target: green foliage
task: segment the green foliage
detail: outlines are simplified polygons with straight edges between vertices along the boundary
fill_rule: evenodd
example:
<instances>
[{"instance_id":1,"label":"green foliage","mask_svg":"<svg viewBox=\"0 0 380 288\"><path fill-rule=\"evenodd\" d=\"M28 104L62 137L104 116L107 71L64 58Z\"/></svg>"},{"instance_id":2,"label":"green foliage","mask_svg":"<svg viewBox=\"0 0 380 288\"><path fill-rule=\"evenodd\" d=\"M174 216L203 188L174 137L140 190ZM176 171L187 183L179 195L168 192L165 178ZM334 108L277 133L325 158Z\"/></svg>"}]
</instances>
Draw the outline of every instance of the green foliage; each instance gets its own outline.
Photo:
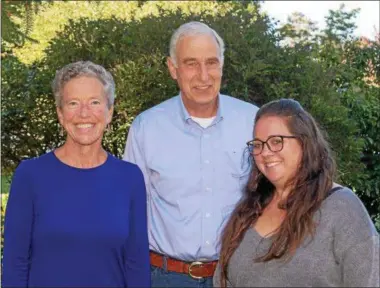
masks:
<instances>
[{"instance_id":1,"label":"green foliage","mask_svg":"<svg viewBox=\"0 0 380 288\"><path fill-rule=\"evenodd\" d=\"M152 17L156 18L165 14L178 12L182 15L188 15L192 14L201 15L216 15L223 16L224 14L240 4L232 1L225 3L218 3L214 1L145 1L52 1L52 3L43 1L39 8L39 12L34 20L33 29L30 34L31 38L38 40L38 42L27 42L22 47L14 49L13 51L20 61L26 64L30 64L46 56L45 49L49 47L51 40L58 38L57 33L68 27L73 23L80 19L88 19L89 21L117 19L125 23L132 21L138 21ZM79 39L78 46L83 42ZM114 30L110 30L106 33L109 33Z\"/></svg>"},{"instance_id":2,"label":"green foliage","mask_svg":"<svg viewBox=\"0 0 380 288\"><path fill-rule=\"evenodd\" d=\"M380 88L375 86L368 87L352 86L345 91L341 97L345 99L345 104L351 109L351 116L358 124L360 128L360 136L365 140L365 145L361 155L361 162L365 165L365 169L361 179L353 186L357 191L370 213L376 221L376 226L380 229L380 153Z\"/></svg>"},{"instance_id":3,"label":"green foliage","mask_svg":"<svg viewBox=\"0 0 380 288\"><path fill-rule=\"evenodd\" d=\"M344 184L350 186L361 198L365 204L377 227L380 231L380 120L380 42L366 39L357 39L353 36L354 20L359 10L346 11L343 5L336 11L330 11L326 19L326 29L320 34L315 33L312 40L298 37L294 32L299 23L308 23L308 19L289 19L289 23L280 29L284 37L295 37L297 43L292 50L308 50L313 58L319 63L326 75L324 85L337 92L334 98L342 104L347 112L343 117L333 105L335 113L326 116L332 120L337 117L341 120L332 123L335 127L334 132L329 134L333 143L339 143L336 152L341 154L339 166ZM356 128L347 133L346 127L338 125L344 121L354 121ZM342 152L344 142L361 141L360 145L348 145L349 150ZM360 155L360 163L356 168L354 158ZM320 91L319 95L327 95ZM349 157L354 161L347 161ZM306 32L302 35L311 35ZM312 32L309 26L308 31Z\"/></svg>"},{"instance_id":4,"label":"green foliage","mask_svg":"<svg viewBox=\"0 0 380 288\"><path fill-rule=\"evenodd\" d=\"M178 89L167 71L166 60L170 36L179 25L191 20L199 20L209 24L222 36L226 43L225 63L222 87L222 92L260 105L274 99L290 97L299 100L318 121L327 134L338 162L340 182L353 188L362 198L374 219L378 219L380 226L379 195L380 168L379 157L379 88L365 82L363 77L372 76L372 82L377 83L379 74L373 73L380 65L372 58L379 53L376 45L364 48L351 38L350 22L356 14L339 12L331 15L325 34L315 35L313 23L296 14L288 25L277 30L267 17L262 16L256 1L203 1L195 2L187 1L75 2L56 2L48 7L43 5L34 22L34 28L30 35L38 39L38 43L27 42L23 47L12 50L17 57L8 56L2 62L2 168L11 173L22 158L39 155L58 146L64 140L60 134L50 84L56 70L68 63L80 60L91 60L104 66L113 74L116 84L116 98L114 115L110 131L105 134L103 143L107 150L119 157L122 155L129 126L137 114L178 93ZM367 68L369 59L373 64L374 69Z\"/></svg>"},{"instance_id":5,"label":"green foliage","mask_svg":"<svg viewBox=\"0 0 380 288\"><path fill-rule=\"evenodd\" d=\"M2 75L1 79L2 89L1 121L2 131L1 135L2 145L1 153L2 157L2 173L9 174L14 170L16 164L22 159L37 156L55 147L59 144L58 128L53 100L51 96L49 84L51 78L47 79L35 66L28 67L21 63L14 56L9 56L2 60Z\"/></svg>"},{"instance_id":6,"label":"green foliage","mask_svg":"<svg viewBox=\"0 0 380 288\"><path fill-rule=\"evenodd\" d=\"M326 28L324 31L325 35L324 39L330 41L340 42L340 43L354 38L353 35L354 30L357 28L354 21L356 17L360 10L359 8L348 11L345 10L345 5L341 3L340 9L336 11L330 10L328 15L326 18Z\"/></svg>"},{"instance_id":7,"label":"green foliage","mask_svg":"<svg viewBox=\"0 0 380 288\"><path fill-rule=\"evenodd\" d=\"M6 206L8 198L8 194L1 194L1 199L0 216L0 222L1 243L1 248L0 255L4 255L2 253L3 244L4 240L3 234L4 236L4 222Z\"/></svg>"},{"instance_id":8,"label":"green foliage","mask_svg":"<svg viewBox=\"0 0 380 288\"><path fill-rule=\"evenodd\" d=\"M361 163L364 167L363 173L360 173L350 184L362 199L373 218L378 229L380 229L380 116L380 58L378 57L380 52L380 42L368 41L364 42L354 38L352 34L354 26L353 20L358 12L358 10L347 12L343 11L344 6L338 11L331 11L328 17L326 37L322 37L322 49L329 51L334 44L334 53L321 53L327 66L334 67L335 77L334 86L341 91L340 96L341 101L350 111L349 117L355 121L359 128L359 133L356 135L364 140L364 146L361 152ZM336 57L329 57L333 55Z\"/></svg>"},{"instance_id":9,"label":"green foliage","mask_svg":"<svg viewBox=\"0 0 380 288\"><path fill-rule=\"evenodd\" d=\"M8 194L9 192L9 190L11 179L9 176L5 175L1 175L1 194Z\"/></svg>"},{"instance_id":10,"label":"green foliage","mask_svg":"<svg viewBox=\"0 0 380 288\"><path fill-rule=\"evenodd\" d=\"M312 43L314 39L315 33L318 29L316 23L308 19L301 13L297 12L293 12L287 19L287 23L279 28L279 32L284 39L285 43L290 46L294 46L301 43L304 47L308 44Z\"/></svg>"},{"instance_id":11,"label":"green foliage","mask_svg":"<svg viewBox=\"0 0 380 288\"><path fill-rule=\"evenodd\" d=\"M34 21L34 16L38 13L41 2L39 1L26 0L22 1L2 1L1 17L2 21L2 51L11 47L22 47L26 40L36 42L35 40L29 37L30 31L32 30Z\"/></svg>"}]
</instances>

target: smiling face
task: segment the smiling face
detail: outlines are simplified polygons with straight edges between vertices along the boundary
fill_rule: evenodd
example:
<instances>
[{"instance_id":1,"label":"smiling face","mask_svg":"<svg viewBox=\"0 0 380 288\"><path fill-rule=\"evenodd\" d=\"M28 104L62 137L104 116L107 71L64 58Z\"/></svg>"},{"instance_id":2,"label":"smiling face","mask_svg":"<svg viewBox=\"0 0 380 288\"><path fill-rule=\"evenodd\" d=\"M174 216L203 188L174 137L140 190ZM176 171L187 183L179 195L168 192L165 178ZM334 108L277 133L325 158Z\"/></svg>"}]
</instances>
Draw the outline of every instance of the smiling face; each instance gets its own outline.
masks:
<instances>
[{"instance_id":1,"label":"smiling face","mask_svg":"<svg viewBox=\"0 0 380 288\"><path fill-rule=\"evenodd\" d=\"M269 150L266 144L264 146L261 154L254 156L255 162L258 168L269 181L278 189L283 189L288 182L290 180L294 177L299 169L299 165L302 158L302 148L298 139L292 138L283 138L283 149L277 152L273 152ZM275 116L262 116L255 125L255 138L265 142L271 136L275 135L290 136L294 136L289 130L286 122L284 118Z\"/></svg>"},{"instance_id":2,"label":"smiling face","mask_svg":"<svg viewBox=\"0 0 380 288\"><path fill-rule=\"evenodd\" d=\"M168 58L168 66L172 78L176 80L179 86L184 104L192 116L200 116L198 115L193 115L196 111L198 107L211 106L216 113L216 105L221 83L222 73L222 65L220 61L220 53L218 45L215 39L210 35L194 35L186 36L179 40L176 49L176 62L178 67L175 66L172 59Z\"/></svg>"},{"instance_id":3,"label":"smiling face","mask_svg":"<svg viewBox=\"0 0 380 288\"><path fill-rule=\"evenodd\" d=\"M68 144L83 145L92 145L96 144L101 145L102 137L106 127L112 118L113 106L109 109L107 105L107 100L102 83L97 78L82 76L81 77L75 78L66 83L62 91L62 96L61 107L57 107L57 112L60 124L61 124L67 133L67 137L66 141Z\"/></svg>"}]
</instances>

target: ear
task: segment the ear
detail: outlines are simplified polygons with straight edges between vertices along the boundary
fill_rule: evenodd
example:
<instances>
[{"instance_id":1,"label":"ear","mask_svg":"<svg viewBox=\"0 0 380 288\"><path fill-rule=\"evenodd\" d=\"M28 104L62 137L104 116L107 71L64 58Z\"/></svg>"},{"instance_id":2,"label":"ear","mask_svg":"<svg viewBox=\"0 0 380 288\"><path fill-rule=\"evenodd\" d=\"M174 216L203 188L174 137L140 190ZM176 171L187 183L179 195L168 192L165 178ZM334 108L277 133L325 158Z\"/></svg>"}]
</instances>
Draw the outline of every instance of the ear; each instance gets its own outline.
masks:
<instances>
[{"instance_id":1,"label":"ear","mask_svg":"<svg viewBox=\"0 0 380 288\"><path fill-rule=\"evenodd\" d=\"M107 113L107 126L112 120L112 118L114 110L114 105L112 105Z\"/></svg>"},{"instance_id":2,"label":"ear","mask_svg":"<svg viewBox=\"0 0 380 288\"><path fill-rule=\"evenodd\" d=\"M56 106L56 110L59 122L63 127L63 115L60 107Z\"/></svg>"},{"instance_id":3,"label":"ear","mask_svg":"<svg viewBox=\"0 0 380 288\"><path fill-rule=\"evenodd\" d=\"M170 58L172 57L167 57L167 65L172 78L175 80L177 80L177 71L172 59Z\"/></svg>"}]
</instances>

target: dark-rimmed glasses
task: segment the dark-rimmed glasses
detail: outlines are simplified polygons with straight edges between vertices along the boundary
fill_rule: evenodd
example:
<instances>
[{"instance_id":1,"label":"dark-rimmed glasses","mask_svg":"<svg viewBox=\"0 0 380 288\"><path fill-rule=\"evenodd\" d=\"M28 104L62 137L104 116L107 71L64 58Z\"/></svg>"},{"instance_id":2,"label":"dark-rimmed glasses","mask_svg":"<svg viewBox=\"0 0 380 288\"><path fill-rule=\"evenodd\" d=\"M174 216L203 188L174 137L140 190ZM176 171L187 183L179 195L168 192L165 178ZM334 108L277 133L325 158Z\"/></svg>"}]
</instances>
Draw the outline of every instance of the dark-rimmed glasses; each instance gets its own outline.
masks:
<instances>
[{"instance_id":1,"label":"dark-rimmed glasses","mask_svg":"<svg viewBox=\"0 0 380 288\"><path fill-rule=\"evenodd\" d=\"M284 138L298 138L295 136L273 135L271 135L266 141L262 141L258 139L254 139L246 143L250 152L255 156L256 156L262 153L264 146L264 144L266 144L269 150L273 152L278 152L282 150L284 145Z\"/></svg>"}]
</instances>

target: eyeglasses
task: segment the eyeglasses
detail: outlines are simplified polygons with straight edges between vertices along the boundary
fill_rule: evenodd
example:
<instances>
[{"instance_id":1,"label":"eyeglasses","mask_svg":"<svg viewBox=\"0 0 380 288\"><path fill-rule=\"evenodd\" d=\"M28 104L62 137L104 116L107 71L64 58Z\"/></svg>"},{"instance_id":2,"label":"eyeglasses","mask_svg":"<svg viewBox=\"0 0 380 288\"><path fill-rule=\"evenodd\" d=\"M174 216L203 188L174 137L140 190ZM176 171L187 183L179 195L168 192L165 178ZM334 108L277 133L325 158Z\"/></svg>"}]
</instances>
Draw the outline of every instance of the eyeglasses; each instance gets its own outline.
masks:
<instances>
[{"instance_id":1,"label":"eyeglasses","mask_svg":"<svg viewBox=\"0 0 380 288\"><path fill-rule=\"evenodd\" d=\"M268 138L265 142L258 139L254 139L246 143L250 152L255 156L261 154L264 148L264 144L266 144L269 150L273 152L278 152L282 150L284 145L284 138L298 138L295 136L287 136L277 135L273 135L269 137Z\"/></svg>"}]
</instances>

